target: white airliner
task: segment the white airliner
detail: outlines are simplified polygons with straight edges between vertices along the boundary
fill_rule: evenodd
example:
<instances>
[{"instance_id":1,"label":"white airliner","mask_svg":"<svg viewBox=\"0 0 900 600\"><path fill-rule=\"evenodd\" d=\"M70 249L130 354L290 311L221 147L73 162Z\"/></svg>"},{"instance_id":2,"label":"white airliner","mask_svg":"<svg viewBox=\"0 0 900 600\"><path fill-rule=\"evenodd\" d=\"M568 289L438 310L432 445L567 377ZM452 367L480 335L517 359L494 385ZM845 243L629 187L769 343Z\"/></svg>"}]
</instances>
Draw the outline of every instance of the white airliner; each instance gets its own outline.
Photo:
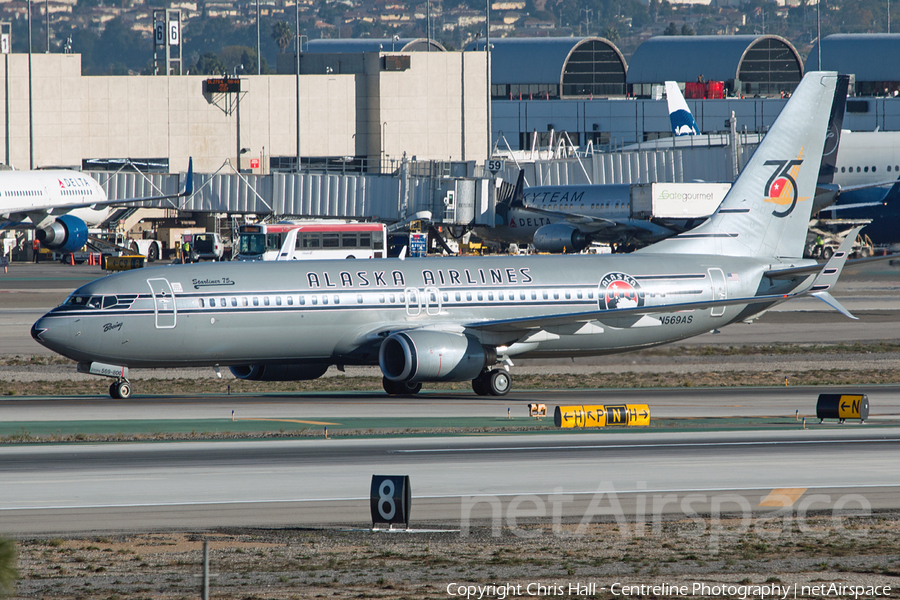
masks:
<instances>
[{"instance_id":1,"label":"white airliner","mask_svg":"<svg viewBox=\"0 0 900 600\"><path fill-rule=\"evenodd\" d=\"M184 187L178 194L128 199L109 200L101 186L95 179L81 172L69 170L3 171L0 174L0 229L28 226L36 227L36 237L44 247L64 253L76 251L87 243L88 229L102 223L109 215L111 206L132 204L137 202L187 196L193 193L192 161L189 161L188 171Z\"/></svg>"}]
</instances>

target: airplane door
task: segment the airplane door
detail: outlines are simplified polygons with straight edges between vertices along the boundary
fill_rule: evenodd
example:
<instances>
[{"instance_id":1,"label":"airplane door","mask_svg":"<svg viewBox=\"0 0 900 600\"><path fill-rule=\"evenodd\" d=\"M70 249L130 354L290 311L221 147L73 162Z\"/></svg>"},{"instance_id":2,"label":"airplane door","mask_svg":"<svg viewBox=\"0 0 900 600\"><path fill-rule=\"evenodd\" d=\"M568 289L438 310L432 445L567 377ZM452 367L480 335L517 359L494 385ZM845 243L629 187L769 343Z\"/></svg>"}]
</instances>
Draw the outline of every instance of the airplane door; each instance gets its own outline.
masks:
<instances>
[{"instance_id":1,"label":"airplane door","mask_svg":"<svg viewBox=\"0 0 900 600\"><path fill-rule=\"evenodd\" d=\"M170 284L167 279L161 278L147 279L153 296L156 328L160 329L167 328L175 328L176 324L176 316L175 298Z\"/></svg>"},{"instance_id":2,"label":"airplane door","mask_svg":"<svg viewBox=\"0 0 900 600\"><path fill-rule=\"evenodd\" d=\"M421 312L421 299L419 289L410 287L404 290L404 292L406 303L406 311L409 316L418 316Z\"/></svg>"},{"instance_id":3,"label":"airplane door","mask_svg":"<svg viewBox=\"0 0 900 600\"><path fill-rule=\"evenodd\" d=\"M725 277L723 271L718 268L710 268L708 271L710 276L713 294L713 300L722 300L727 299L727 286ZM711 308L710 316L717 317L724 315L725 306Z\"/></svg>"},{"instance_id":4,"label":"airplane door","mask_svg":"<svg viewBox=\"0 0 900 600\"><path fill-rule=\"evenodd\" d=\"M424 300L426 312L429 315L438 315L441 311L441 301L440 292L437 287L425 287L422 294Z\"/></svg>"}]
</instances>

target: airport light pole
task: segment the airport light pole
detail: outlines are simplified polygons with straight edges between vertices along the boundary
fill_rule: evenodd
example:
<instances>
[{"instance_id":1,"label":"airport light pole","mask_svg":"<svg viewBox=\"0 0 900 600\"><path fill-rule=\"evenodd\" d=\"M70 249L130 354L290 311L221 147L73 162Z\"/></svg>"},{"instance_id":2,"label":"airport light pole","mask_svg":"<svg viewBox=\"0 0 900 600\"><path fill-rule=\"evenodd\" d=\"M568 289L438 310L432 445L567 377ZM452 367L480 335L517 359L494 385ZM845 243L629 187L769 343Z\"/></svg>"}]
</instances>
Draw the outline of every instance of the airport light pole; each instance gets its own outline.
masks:
<instances>
[{"instance_id":1,"label":"airport light pole","mask_svg":"<svg viewBox=\"0 0 900 600\"><path fill-rule=\"evenodd\" d=\"M490 4L491 0L486 0L486 24L485 31L486 37L485 41L486 63L487 110L487 159L490 160L492 153L492 125L491 121L492 117L491 96L491 55L490 32Z\"/></svg>"},{"instance_id":2,"label":"airport light pole","mask_svg":"<svg viewBox=\"0 0 900 600\"><path fill-rule=\"evenodd\" d=\"M295 64L296 70L295 75L296 97L296 172L300 173L301 159L300 117L300 53L302 49L302 39L300 35L299 18L299 0L295 1L295 25L296 29L295 38Z\"/></svg>"},{"instance_id":3,"label":"airport light pole","mask_svg":"<svg viewBox=\"0 0 900 600\"><path fill-rule=\"evenodd\" d=\"M261 54L260 31L260 5L259 0L256 0L256 13L257 35L257 74L261 76Z\"/></svg>"},{"instance_id":4,"label":"airport light pole","mask_svg":"<svg viewBox=\"0 0 900 600\"><path fill-rule=\"evenodd\" d=\"M28 0L27 7L28 45L28 78L29 100L28 108L29 114L29 169L34 170L34 147L33 124L33 82L32 59L32 1Z\"/></svg>"},{"instance_id":5,"label":"airport light pole","mask_svg":"<svg viewBox=\"0 0 900 600\"><path fill-rule=\"evenodd\" d=\"M237 90L236 103L236 154L237 170L239 174L241 171L241 157L242 153L240 133L240 96L241 92ZM235 66L233 71L234 79L239 79L237 73L238 69L243 69L243 64Z\"/></svg>"}]
</instances>

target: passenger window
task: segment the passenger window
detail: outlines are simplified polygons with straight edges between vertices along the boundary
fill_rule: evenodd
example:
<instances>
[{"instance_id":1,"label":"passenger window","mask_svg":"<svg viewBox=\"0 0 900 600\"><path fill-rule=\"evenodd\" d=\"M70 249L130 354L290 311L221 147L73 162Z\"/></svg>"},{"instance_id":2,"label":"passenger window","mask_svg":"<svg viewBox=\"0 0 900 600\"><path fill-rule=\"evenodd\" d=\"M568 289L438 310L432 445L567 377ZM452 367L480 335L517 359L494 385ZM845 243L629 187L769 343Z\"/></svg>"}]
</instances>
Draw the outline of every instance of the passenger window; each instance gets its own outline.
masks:
<instances>
[{"instance_id":1,"label":"passenger window","mask_svg":"<svg viewBox=\"0 0 900 600\"><path fill-rule=\"evenodd\" d=\"M328 303L328 299L327 295L323 295L322 297L322 301L323 305L327 305Z\"/></svg>"},{"instance_id":2,"label":"passenger window","mask_svg":"<svg viewBox=\"0 0 900 600\"><path fill-rule=\"evenodd\" d=\"M258 297L254 297L252 301L254 307L255 306L259 306L259 301Z\"/></svg>"},{"instance_id":3,"label":"passenger window","mask_svg":"<svg viewBox=\"0 0 900 600\"><path fill-rule=\"evenodd\" d=\"M203 298L199 298L199 304L200 308L205 308L205 303Z\"/></svg>"},{"instance_id":4,"label":"passenger window","mask_svg":"<svg viewBox=\"0 0 900 600\"><path fill-rule=\"evenodd\" d=\"M237 307L238 304L237 301L236 297L232 297L231 299L231 303L232 307Z\"/></svg>"},{"instance_id":5,"label":"passenger window","mask_svg":"<svg viewBox=\"0 0 900 600\"><path fill-rule=\"evenodd\" d=\"M278 297L275 297L275 302L277 306L281 306L282 304L282 299L279 295Z\"/></svg>"},{"instance_id":6,"label":"passenger window","mask_svg":"<svg viewBox=\"0 0 900 600\"><path fill-rule=\"evenodd\" d=\"M216 302L215 298L211 298L209 299L210 307L216 307Z\"/></svg>"},{"instance_id":7,"label":"passenger window","mask_svg":"<svg viewBox=\"0 0 900 600\"><path fill-rule=\"evenodd\" d=\"M357 296L357 300L358 304L363 304L363 298L362 294L358 294Z\"/></svg>"},{"instance_id":8,"label":"passenger window","mask_svg":"<svg viewBox=\"0 0 900 600\"><path fill-rule=\"evenodd\" d=\"M395 303L395 295L393 294L389 294L389 302L391 303Z\"/></svg>"},{"instance_id":9,"label":"passenger window","mask_svg":"<svg viewBox=\"0 0 900 600\"><path fill-rule=\"evenodd\" d=\"M270 298L268 297L264 297L263 301L265 306L269 306L270 304Z\"/></svg>"},{"instance_id":10,"label":"passenger window","mask_svg":"<svg viewBox=\"0 0 900 600\"><path fill-rule=\"evenodd\" d=\"M318 301L318 299L315 295L311 296L311 304L313 305L317 305Z\"/></svg>"},{"instance_id":11,"label":"passenger window","mask_svg":"<svg viewBox=\"0 0 900 600\"><path fill-rule=\"evenodd\" d=\"M456 294L455 292L455 298L456 302L461 302L461 295L458 291Z\"/></svg>"},{"instance_id":12,"label":"passenger window","mask_svg":"<svg viewBox=\"0 0 900 600\"><path fill-rule=\"evenodd\" d=\"M483 300L483 294L482 292L478 292L477 295L477 300L480 302L484 301Z\"/></svg>"},{"instance_id":13,"label":"passenger window","mask_svg":"<svg viewBox=\"0 0 900 600\"><path fill-rule=\"evenodd\" d=\"M488 301L492 301L494 300L494 296L493 292L489 292L488 295Z\"/></svg>"},{"instance_id":14,"label":"passenger window","mask_svg":"<svg viewBox=\"0 0 900 600\"><path fill-rule=\"evenodd\" d=\"M334 295L333 298L334 304L340 304L340 298L338 295Z\"/></svg>"},{"instance_id":15,"label":"passenger window","mask_svg":"<svg viewBox=\"0 0 900 600\"><path fill-rule=\"evenodd\" d=\"M306 301L305 296L299 296L299 304L301 305L305 305Z\"/></svg>"},{"instance_id":16,"label":"passenger window","mask_svg":"<svg viewBox=\"0 0 900 600\"><path fill-rule=\"evenodd\" d=\"M385 296L384 294L380 294L379 297L379 303L385 303Z\"/></svg>"},{"instance_id":17,"label":"passenger window","mask_svg":"<svg viewBox=\"0 0 900 600\"><path fill-rule=\"evenodd\" d=\"M471 292L467 292L466 295L467 302L468 301L472 301L472 296Z\"/></svg>"},{"instance_id":18,"label":"passenger window","mask_svg":"<svg viewBox=\"0 0 900 600\"><path fill-rule=\"evenodd\" d=\"M246 297L242 297L241 302L241 303L243 307L247 307L249 304L248 298Z\"/></svg>"},{"instance_id":19,"label":"passenger window","mask_svg":"<svg viewBox=\"0 0 900 600\"><path fill-rule=\"evenodd\" d=\"M293 304L293 298L292 296L288 296L287 299L287 304L290 306L294 305Z\"/></svg>"}]
</instances>

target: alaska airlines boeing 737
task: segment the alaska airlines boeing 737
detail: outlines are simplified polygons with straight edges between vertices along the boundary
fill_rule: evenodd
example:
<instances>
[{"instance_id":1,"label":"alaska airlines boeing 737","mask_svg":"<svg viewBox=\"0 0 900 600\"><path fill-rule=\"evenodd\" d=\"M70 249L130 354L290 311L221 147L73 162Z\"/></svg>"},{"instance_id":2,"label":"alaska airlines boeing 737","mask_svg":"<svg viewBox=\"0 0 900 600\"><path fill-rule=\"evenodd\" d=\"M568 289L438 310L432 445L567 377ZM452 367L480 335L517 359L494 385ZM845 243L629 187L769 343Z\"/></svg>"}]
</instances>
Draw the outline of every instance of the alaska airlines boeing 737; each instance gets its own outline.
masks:
<instances>
[{"instance_id":1,"label":"alaska airlines boeing 737","mask_svg":"<svg viewBox=\"0 0 900 600\"><path fill-rule=\"evenodd\" d=\"M113 205L125 205L145 201L187 196L192 193L192 161L189 161L188 172L184 188L177 194L129 199L109 200L104 190L96 180L81 172L68 170L0 171L0 229L27 226L35 226L37 239L47 248L64 253L75 251L83 247L87 241L89 227L98 225L109 216L109 207Z\"/></svg>"},{"instance_id":2,"label":"alaska airlines boeing 737","mask_svg":"<svg viewBox=\"0 0 900 600\"><path fill-rule=\"evenodd\" d=\"M567 357L625 352L683 339L752 318L776 304L809 294L850 316L829 293L846 261L852 235L824 266L802 258L831 105L846 99L835 92L838 76L829 72L809 72L716 212L697 228L626 255L464 257L371 261L308 261L175 265L141 269L101 278L74 291L63 304L40 318L31 329L35 341L79 363L78 370L114 378L109 391L114 398L130 396L128 367L229 366L236 377L258 380L299 380L320 377L330 365L380 365L385 390L392 394L415 394L424 382L471 380L476 394L504 395L511 387L508 365L517 357Z\"/></svg>"}]
</instances>

